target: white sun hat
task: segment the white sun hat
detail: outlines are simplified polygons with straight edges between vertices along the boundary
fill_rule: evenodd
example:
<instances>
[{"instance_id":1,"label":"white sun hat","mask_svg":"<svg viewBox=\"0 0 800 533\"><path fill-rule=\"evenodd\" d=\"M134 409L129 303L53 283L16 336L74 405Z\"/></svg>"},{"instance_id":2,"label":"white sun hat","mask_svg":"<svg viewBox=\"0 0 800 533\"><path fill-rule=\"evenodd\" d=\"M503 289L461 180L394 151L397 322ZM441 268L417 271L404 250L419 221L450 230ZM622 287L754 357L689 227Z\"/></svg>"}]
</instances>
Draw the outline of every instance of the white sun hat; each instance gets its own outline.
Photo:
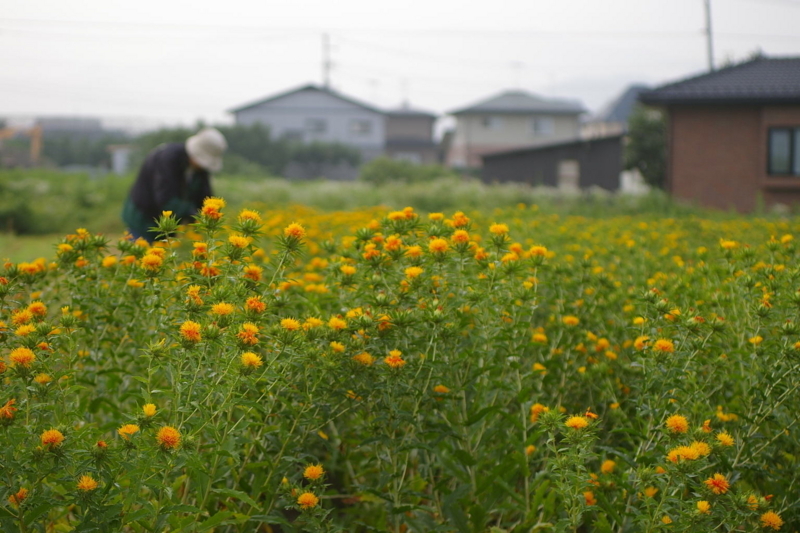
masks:
<instances>
[{"instance_id":1,"label":"white sun hat","mask_svg":"<svg viewBox=\"0 0 800 533\"><path fill-rule=\"evenodd\" d=\"M187 152L193 161L205 169L211 172L218 172L222 167L222 158L223 154L227 148L227 143L223 135L216 128L204 128L196 134L188 138L185 144Z\"/></svg>"}]
</instances>

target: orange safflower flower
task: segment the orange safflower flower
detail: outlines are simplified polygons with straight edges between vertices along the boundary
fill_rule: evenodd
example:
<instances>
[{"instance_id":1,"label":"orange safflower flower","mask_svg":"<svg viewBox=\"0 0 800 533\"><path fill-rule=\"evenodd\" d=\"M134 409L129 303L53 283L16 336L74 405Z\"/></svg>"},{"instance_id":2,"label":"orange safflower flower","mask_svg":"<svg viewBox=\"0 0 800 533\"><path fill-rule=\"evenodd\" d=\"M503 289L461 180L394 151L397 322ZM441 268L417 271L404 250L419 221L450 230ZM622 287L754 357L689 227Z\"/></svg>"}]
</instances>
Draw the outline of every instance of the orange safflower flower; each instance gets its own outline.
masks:
<instances>
[{"instance_id":1,"label":"orange safflower flower","mask_svg":"<svg viewBox=\"0 0 800 533\"><path fill-rule=\"evenodd\" d=\"M11 351L9 358L11 362L22 367L27 368L37 359L33 351L25 347L20 347Z\"/></svg>"},{"instance_id":2,"label":"orange safflower flower","mask_svg":"<svg viewBox=\"0 0 800 533\"><path fill-rule=\"evenodd\" d=\"M239 235L234 234L234 235L229 236L228 242L235 248L240 249L246 248L250 243L250 239L246 237Z\"/></svg>"},{"instance_id":3,"label":"orange safflower flower","mask_svg":"<svg viewBox=\"0 0 800 533\"><path fill-rule=\"evenodd\" d=\"M260 214L256 211L251 210L247 209L244 209L239 213L238 218L239 222L250 221L260 224L262 221Z\"/></svg>"},{"instance_id":4,"label":"orange safflower flower","mask_svg":"<svg viewBox=\"0 0 800 533\"><path fill-rule=\"evenodd\" d=\"M42 446L52 449L59 447L65 439L64 435L60 431L56 429L51 429L43 432L40 437Z\"/></svg>"},{"instance_id":5,"label":"orange safflower flower","mask_svg":"<svg viewBox=\"0 0 800 533\"><path fill-rule=\"evenodd\" d=\"M575 430L579 430L585 428L589 425L589 420L582 416L571 416L565 423L566 426Z\"/></svg>"},{"instance_id":6,"label":"orange safflower flower","mask_svg":"<svg viewBox=\"0 0 800 533\"><path fill-rule=\"evenodd\" d=\"M404 272L407 278L412 279L419 277L424 271L421 267L415 266L410 266L405 269Z\"/></svg>"},{"instance_id":7,"label":"orange safflower flower","mask_svg":"<svg viewBox=\"0 0 800 533\"><path fill-rule=\"evenodd\" d=\"M129 440L131 436L140 430L139 426L135 424L126 424L121 426L117 431L120 436L125 440Z\"/></svg>"},{"instance_id":8,"label":"orange safflower flower","mask_svg":"<svg viewBox=\"0 0 800 533\"><path fill-rule=\"evenodd\" d=\"M362 353L355 355L352 359L357 362L365 366L371 366L374 362L374 357L367 352L362 352Z\"/></svg>"},{"instance_id":9,"label":"orange safflower flower","mask_svg":"<svg viewBox=\"0 0 800 533\"><path fill-rule=\"evenodd\" d=\"M325 472L322 466L318 464L307 466L304 470L303 476L307 479L312 480L316 480L321 478L325 473Z\"/></svg>"},{"instance_id":10,"label":"orange safflower flower","mask_svg":"<svg viewBox=\"0 0 800 533\"><path fill-rule=\"evenodd\" d=\"M221 198L208 197L204 201L201 210L201 214L213 220L219 220L222 216L220 210L226 206L225 201Z\"/></svg>"},{"instance_id":11,"label":"orange safflower flower","mask_svg":"<svg viewBox=\"0 0 800 533\"><path fill-rule=\"evenodd\" d=\"M578 325L580 321L578 317L570 315L562 317L562 321L565 325L573 327L574 326Z\"/></svg>"},{"instance_id":12,"label":"orange safflower flower","mask_svg":"<svg viewBox=\"0 0 800 533\"><path fill-rule=\"evenodd\" d=\"M456 230L451 237L452 241L457 244L465 244L469 242L470 236L468 232L464 230Z\"/></svg>"},{"instance_id":13,"label":"orange safflower flower","mask_svg":"<svg viewBox=\"0 0 800 533\"><path fill-rule=\"evenodd\" d=\"M721 432L716 435L717 441L723 446L729 447L735 445L735 439L731 435L726 432Z\"/></svg>"},{"instance_id":14,"label":"orange safflower flower","mask_svg":"<svg viewBox=\"0 0 800 533\"><path fill-rule=\"evenodd\" d=\"M297 223L290 223L284 230L284 236L288 238L301 239L306 236L306 232L305 228L301 225Z\"/></svg>"},{"instance_id":15,"label":"orange safflower flower","mask_svg":"<svg viewBox=\"0 0 800 533\"><path fill-rule=\"evenodd\" d=\"M159 429L156 439L159 445L163 449L175 449L180 445L181 437L180 432L175 428L171 426L164 426Z\"/></svg>"},{"instance_id":16,"label":"orange safflower flower","mask_svg":"<svg viewBox=\"0 0 800 533\"><path fill-rule=\"evenodd\" d=\"M760 522L763 528L770 528L777 531L781 528L784 523L780 516L773 511L768 511L760 516Z\"/></svg>"},{"instance_id":17,"label":"orange safflower flower","mask_svg":"<svg viewBox=\"0 0 800 533\"><path fill-rule=\"evenodd\" d=\"M20 488L16 493L9 496L8 500L11 505L18 508L25 499L27 499L28 493L28 489L24 488Z\"/></svg>"},{"instance_id":18,"label":"orange safflower flower","mask_svg":"<svg viewBox=\"0 0 800 533\"><path fill-rule=\"evenodd\" d=\"M674 353L674 345L672 341L665 339L658 339L654 344L652 350L663 353Z\"/></svg>"},{"instance_id":19,"label":"orange safflower flower","mask_svg":"<svg viewBox=\"0 0 800 533\"><path fill-rule=\"evenodd\" d=\"M297 320L293 318L284 318L279 322L282 328L288 331L298 331L301 327L301 323Z\"/></svg>"},{"instance_id":20,"label":"orange safflower flower","mask_svg":"<svg viewBox=\"0 0 800 533\"><path fill-rule=\"evenodd\" d=\"M259 328L254 323L246 322L241 326L240 330L237 334L237 336L243 344L254 345L258 343L258 336Z\"/></svg>"},{"instance_id":21,"label":"orange safflower flower","mask_svg":"<svg viewBox=\"0 0 800 533\"><path fill-rule=\"evenodd\" d=\"M665 424L671 433L687 433L689 426L689 424L686 418L680 415L673 415L668 417Z\"/></svg>"},{"instance_id":22,"label":"orange safflower flower","mask_svg":"<svg viewBox=\"0 0 800 533\"><path fill-rule=\"evenodd\" d=\"M431 253L438 254L443 254L450 248L446 240L441 238L434 238L428 243L428 248Z\"/></svg>"},{"instance_id":23,"label":"orange safflower flower","mask_svg":"<svg viewBox=\"0 0 800 533\"><path fill-rule=\"evenodd\" d=\"M402 368L407 362L401 357L402 353L398 350L390 350L390 355L384 358L384 362L391 368Z\"/></svg>"},{"instance_id":24,"label":"orange safflower flower","mask_svg":"<svg viewBox=\"0 0 800 533\"><path fill-rule=\"evenodd\" d=\"M98 483L91 475L88 474L81 476L77 484L77 489L83 492L88 492L94 490L98 487Z\"/></svg>"},{"instance_id":25,"label":"orange safflower flower","mask_svg":"<svg viewBox=\"0 0 800 533\"><path fill-rule=\"evenodd\" d=\"M721 494L725 494L730 488L730 484L725 476L721 474L717 473L711 477L704 481L704 483L710 491L717 495Z\"/></svg>"},{"instance_id":26,"label":"orange safflower flower","mask_svg":"<svg viewBox=\"0 0 800 533\"><path fill-rule=\"evenodd\" d=\"M266 308L267 304L261 300L259 296L252 296L246 300L245 305L245 309L252 312L259 313L263 312Z\"/></svg>"},{"instance_id":27,"label":"orange safflower flower","mask_svg":"<svg viewBox=\"0 0 800 533\"><path fill-rule=\"evenodd\" d=\"M163 259L159 255L153 254L144 255L140 261L140 266L146 270L152 271L156 271L162 267L163 263Z\"/></svg>"},{"instance_id":28,"label":"orange safflower flower","mask_svg":"<svg viewBox=\"0 0 800 533\"><path fill-rule=\"evenodd\" d=\"M14 414L18 409L12 406L16 403L15 399L11 399L6 402L4 406L0 408L0 419L11 420L14 418Z\"/></svg>"},{"instance_id":29,"label":"orange safflower flower","mask_svg":"<svg viewBox=\"0 0 800 533\"><path fill-rule=\"evenodd\" d=\"M211 313L220 316L225 316L229 315L233 313L235 309L233 305L225 302L221 302L214 304L211 308Z\"/></svg>"},{"instance_id":30,"label":"orange safflower flower","mask_svg":"<svg viewBox=\"0 0 800 533\"><path fill-rule=\"evenodd\" d=\"M336 331L341 331L347 327L347 322L339 317L334 316L329 320L328 325L330 328Z\"/></svg>"},{"instance_id":31,"label":"orange safflower flower","mask_svg":"<svg viewBox=\"0 0 800 533\"><path fill-rule=\"evenodd\" d=\"M262 276L263 270L260 266L254 265L246 265L243 270L243 277L252 281L256 282L260 281Z\"/></svg>"},{"instance_id":32,"label":"orange safflower flower","mask_svg":"<svg viewBox=\"0 0 800 533\"><path fill-rule=\"evenodd\" d=\"M616 466L616 462L612 460L608 459L603 462L601 466L601 473L606 474L610 474L614 471Z\"/></svg>"},{"instance_id":33,"label":"orange safflower flower","mask_svg":"<svg viewBox=\"0 0 800 533\"><path fill-rule=\"evenodd\" d=\"M549 411L549 407L547 407L540 403L534 403L530 408L530 423L536 423L541 413Z\"/></svg>"},{"instance_id":34,"label":"orange safflower flower","mask_svg":"<svg viewBox=\"0 0 800 533\"><path fill-rule=\"evenodd\" d=\"M47 308L45 304L40 301L35 301L28 304L27 310L37 317L44 317L47 313Z\"/></svg>"},{"instance_id":35,"label":"orange safflower flower","mask_svg":"<svg viewBox=\"0 0 800 533\"><path fill-rule=\"evenodd\" d=\"M23 309L13 313L11 319L13 325L20 325L25 324L33 320L34 316L32 312L27 309Z\"/></svg>"},{"instance_id":36,"label":"orange safflower flower","mask_svg":"<svg viewBox=\"0 0 800 533\"><path fill-rule=\"evenodd\" d=\"M201 331L201 327L199 323L192 321L185 321L180 327L180 334L186 341L194 343L200 342L202 339Z\"/></svg>"},{"instance_id":37,"label":"orange safflower flower","mask_svg":"<svg viewBox=\"0 0 800 533\"><path fill-rule=\"evenodd\" d=\"M257 368L263 365L263 362L260 356L252 352L244 352L241 356L241 361L242 365L246 368L253 369Z\"/></svg>"},{"instance_id":38,"label":"orange safflower flower","mask_svg":"<svg viewBox=\"0 0 800 533\"><path fill-rule=\"evenodd\" d=\"M678 446L668 452L667 456L667 460L673 463L677 463L683 460L694 460L698 459L700 455L698 450L690 446Z\"/></svg>"},{"instance_id":39,"label":"orange safflower flower","mask_svg":"<svg viewBox=\"0 0 800 533\"><path fill-rule=\"evenodd\" d=\"M634 348L639 351L643 350L648 346L650 338L647 336L640 336L635 339L633 344Z\"/></svg>"},{"instance_id":40,"label":"orange safflower flower","mask_svg":"<svg viewBox=\"0 0 800 533\"><path fill-rule=\"evenodd\" d=\"M319 503L319 499L312 493L308 492L304 492L297 498L297 502L302 509L306 510L310 509L314 507Z\"/></svg>"},{"instance_id":41,"label":"orange safflower flower","mask_svg":"<svg viewBox=\"0 0 800 533\"><path fill-rule=\"evenodd\" d=\"M491 225L489 229L490 233L494 234L499 236L508 234L509 230L508 226L506 224L496 223Z\"/></svg>"}]
</instances>

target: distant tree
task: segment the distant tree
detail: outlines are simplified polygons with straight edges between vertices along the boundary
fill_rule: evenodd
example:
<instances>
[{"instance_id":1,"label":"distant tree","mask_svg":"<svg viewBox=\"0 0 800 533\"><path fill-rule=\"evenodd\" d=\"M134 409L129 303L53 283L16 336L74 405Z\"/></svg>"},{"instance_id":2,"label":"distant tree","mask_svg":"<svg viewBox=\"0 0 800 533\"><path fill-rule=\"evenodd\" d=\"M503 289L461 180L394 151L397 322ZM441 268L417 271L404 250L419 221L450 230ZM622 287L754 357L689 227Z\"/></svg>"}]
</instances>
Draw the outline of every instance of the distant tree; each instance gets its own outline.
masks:
<instances>
[{"instance_id":1,"label":"distant tree","mask_svg":"<svg viewBox=\"0 0 800 533\"><path fill-rule=\"evenodd\" d=\"M663 188L666 174L666 120L660 111L642 106L637 106L629 118L628 127L628 139L624 153L624 165L626 170L638 169L646 183L654 187Z\"/></svg>"},{"instance_id":2,"label":"distant tree","mask_svg":"<svg viewBox=\"0 0 800 533\"><path fill-rule=\"evenodd\" d=\"M128 138L121 134L108 134L98 138L92 138L78 134L72 134L66 133L56 133L45 136L43 144L43 155L51 162L58 166L77 165L94 166L108 166L110 162L110 155L107 149L108 145L127 142Z\"/></svg>"},{"instance_id":3,"label":"distant tree","mask_svg":"<svg viewBox=\"0 0 800 533\"><path fill-rule=\"evenodd\" d=\"M309 144L293 144L291 147L289 160L299 165L304 169L306 174L315 177L322 177L325 168L330 165L348 164L355 167L359 165L361 159L360 152L355 148L339 143L330 143L314 142Z\"/></svg>"},{"instance_id":4,"label":"distant tree","mask_svg":"<svg viewBox=\"0 0 800 533\"><path fill-rule=\"evenodd\" d=\"M224 135L228 143L230 153L263 167L270 173L277 175L282 173L291 156L289 143L283 139L272 139L269 128L259 123L248 126L239 125L229 126L218 126L219 131Z\"/></svg>"}]
</instances>

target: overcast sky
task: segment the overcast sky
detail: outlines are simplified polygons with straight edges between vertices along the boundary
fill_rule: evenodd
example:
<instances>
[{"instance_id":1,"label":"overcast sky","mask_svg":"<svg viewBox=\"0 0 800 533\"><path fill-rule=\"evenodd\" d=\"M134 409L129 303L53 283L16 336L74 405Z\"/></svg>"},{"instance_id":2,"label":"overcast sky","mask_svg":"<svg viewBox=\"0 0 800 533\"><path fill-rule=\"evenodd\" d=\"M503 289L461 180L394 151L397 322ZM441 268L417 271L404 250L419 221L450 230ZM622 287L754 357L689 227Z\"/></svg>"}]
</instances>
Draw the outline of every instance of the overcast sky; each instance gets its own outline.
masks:
<instances>
[{"instance_id":1,"label":"overcast sky","mask_svg":"<svg viewBox=\"0 0 800 533\"><path fill-rule=\"evenodd\" d=\"M450 0L402 1L331 0L259 1L228 0L0 0L0 115L71 115L124 117L155 122L191 124L200 117L208 122L231 121L228 109L293 87L322 81L322 34L330 35L333 89L382 107L394 107L407 98L412 105L442 114L513 87L545 96L579 99L593 112L633 82L660 84L704 71L707 64L703 0L500 0L472 2ZM743 60L759 49L766 55L800 55L800 0L711 0L716 64Z\"/></svg>"}]
</instances>

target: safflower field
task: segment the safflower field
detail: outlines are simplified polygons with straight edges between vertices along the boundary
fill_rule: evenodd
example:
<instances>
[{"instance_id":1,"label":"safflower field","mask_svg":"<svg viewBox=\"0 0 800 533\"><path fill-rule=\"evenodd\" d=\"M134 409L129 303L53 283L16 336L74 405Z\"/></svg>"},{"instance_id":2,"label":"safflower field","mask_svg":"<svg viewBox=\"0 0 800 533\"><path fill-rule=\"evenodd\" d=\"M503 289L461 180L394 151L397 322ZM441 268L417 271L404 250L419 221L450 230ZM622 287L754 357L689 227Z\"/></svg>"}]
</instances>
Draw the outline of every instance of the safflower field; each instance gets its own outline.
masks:
<instances>
[{"instance_id":1,"label":"safflower field","mask_svg":"<svg viewBox=\"0 0 800 533\"><path fill-rule=\"evenodd\" d=\"M478 532L587 531L614 532L796 531L799 527L798 482L800 379L800 276L796 219L618 216L588 217L545 214L532 205L487 211L434 213L376 208L329 213L301 207L228 213L223 199L210 198L194 224L182 230L168 212L158 222L164 241L109 240L80 228L57 243L52 258L6 263L0 271L1 481L0 529L4 532L233 532L305 531Z\"/></svg>"}]
</instances>

